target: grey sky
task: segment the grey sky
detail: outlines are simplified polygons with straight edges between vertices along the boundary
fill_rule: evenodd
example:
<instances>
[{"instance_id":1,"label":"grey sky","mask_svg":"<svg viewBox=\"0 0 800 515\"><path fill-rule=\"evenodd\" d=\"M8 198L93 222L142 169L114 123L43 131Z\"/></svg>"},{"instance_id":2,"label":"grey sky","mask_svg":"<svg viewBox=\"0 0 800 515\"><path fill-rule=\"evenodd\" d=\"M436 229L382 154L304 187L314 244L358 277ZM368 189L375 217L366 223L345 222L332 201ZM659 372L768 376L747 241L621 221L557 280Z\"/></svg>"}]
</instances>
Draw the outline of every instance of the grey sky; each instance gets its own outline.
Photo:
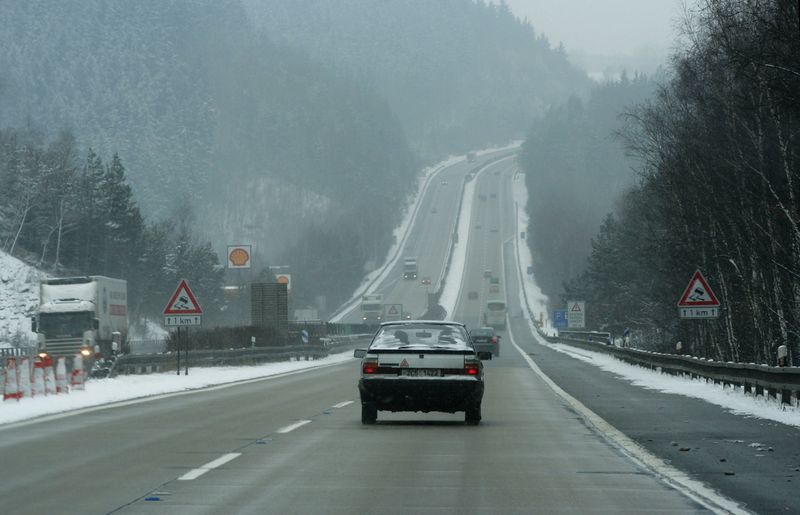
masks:
<instances>
[{"instance_id":1,"label":"grey sky","mask_svg":"<svg viewBox=\"0 0 800 515\"><path fill-rule=\"evenodd\" d=\"M528 17L537 33L545 33L553 46L562 41L568 54L585 67L592 68L591 56L612 56L619 64L637 68L644 55L649 60L663 61L674 46L676 34L675 27L683 12L683 5L696 6L699 0L505 0L518 17ZM610 64L606 58L594 65L601 67ZM638 58L633 61L629 60L632 55Z\"/></svg>"}]
</instances>

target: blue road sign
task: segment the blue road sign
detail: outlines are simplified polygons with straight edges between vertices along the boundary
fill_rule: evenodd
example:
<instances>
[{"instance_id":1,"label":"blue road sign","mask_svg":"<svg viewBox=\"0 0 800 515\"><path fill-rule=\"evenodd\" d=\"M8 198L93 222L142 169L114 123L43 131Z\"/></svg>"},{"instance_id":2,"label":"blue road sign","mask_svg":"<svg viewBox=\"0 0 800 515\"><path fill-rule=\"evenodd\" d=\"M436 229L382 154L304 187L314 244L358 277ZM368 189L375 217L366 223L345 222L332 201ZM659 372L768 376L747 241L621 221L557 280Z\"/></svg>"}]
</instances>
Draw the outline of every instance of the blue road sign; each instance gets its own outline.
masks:
<instances>
[{"instance_id":1,"label":"blue road sign","mask_svg":"<svg viewBox=\"0 0 800 515\"><path fill-rule=\"evenodd\" d=\"M304 344L308 344L309 342L309 334L307 330L304 329L300 331L300 335L301 339Z\"/></svg>"},{"instance_id":2,"label":"blue road sign","mask_svg":"<svg viewBox=\"0 0 800 515\"><path fill-rule=\"evenodd\" d=\"M555 328L560 329L564 328L568 328L567 310L555 310L553 319Z\"/></svg>"}]
</instances>

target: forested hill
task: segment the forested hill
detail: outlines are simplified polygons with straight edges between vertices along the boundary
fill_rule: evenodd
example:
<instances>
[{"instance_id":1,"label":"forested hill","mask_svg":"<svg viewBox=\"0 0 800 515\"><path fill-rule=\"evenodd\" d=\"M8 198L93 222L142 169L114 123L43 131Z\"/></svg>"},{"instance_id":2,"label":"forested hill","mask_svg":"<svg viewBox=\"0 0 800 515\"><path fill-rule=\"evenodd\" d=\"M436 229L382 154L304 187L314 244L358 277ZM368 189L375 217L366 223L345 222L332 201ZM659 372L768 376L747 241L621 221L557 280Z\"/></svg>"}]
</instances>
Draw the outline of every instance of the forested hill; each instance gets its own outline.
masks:
<instances>
[{"instance_id":1,"label":"forested hill","mask_svg":"<svg viewBox=\"0 0 800 515\"><path fill-rule=\"evenodd\" d=\"M76 2L47 1L4 2L0 18L0 128L33 128L49 139L61 129L71 130L79 144L108 159L115 151L124 162L138 202L151 220L166 216L179 198L186 195L195 206L206 236L219 248L227 243L250 242L256 245L262 265L292 258L288 249L310 229L346 227L350 246L360 252L358 259L378 258L388 246L391 233L390 221L399 215L418 168L399 123L384 100L368 86L315 64L301 51L275 45L252 29L244 10L239 3L212 0L180 1L121 1L91 0ZM316 249L316 253L345 254L331 249Z\"/></svg>"},{"instance_id":2,"label":"forested hill","mask_svg":"<svg viewBox=\"0 0 800 515\"><path fill-rule=\"evenodd\" d=\"M348 0L245 0L250 16L272 39L308 51L311 56L331 69L356 76L362 83L372 85L385 96L403 123L411 143L420 155L433 156L521 137L544 108L588 87L587 76L570 65L563 51L552 49L549 42L530 25L515 18L506 5L488 5L481 0L406 0L384 1Z\"/></svg>"}]
</instances>

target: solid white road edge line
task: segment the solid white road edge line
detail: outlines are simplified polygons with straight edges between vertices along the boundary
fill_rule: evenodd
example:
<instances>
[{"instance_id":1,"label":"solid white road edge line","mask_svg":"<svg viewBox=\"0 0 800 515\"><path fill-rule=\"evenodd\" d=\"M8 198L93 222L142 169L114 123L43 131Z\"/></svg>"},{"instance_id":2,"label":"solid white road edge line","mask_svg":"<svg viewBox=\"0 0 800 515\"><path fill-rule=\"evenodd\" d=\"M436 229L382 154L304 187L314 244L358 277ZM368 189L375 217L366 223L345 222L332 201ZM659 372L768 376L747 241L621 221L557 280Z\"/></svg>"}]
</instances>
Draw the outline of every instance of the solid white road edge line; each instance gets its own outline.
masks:
<instances>
[{"instance_id":1,"label":"solid white road edge line","mask_svg":"<svg viewBox=\"0 0 800 515\"><path fill-rule=\"evenodd\" d=\"M333 405L332 408L339 409L349 405L353 403L355 401L351 400L348 400L350 401L344 401Z\"/></svg>"},{"instance_id":2,"label":"solid white road edge line","mask_svg":"<svg viewBox=\"0 0 800 515\"><path fill-rule=\"evenodd\" d=\"M276 431L276 433L285 434L305 425L311 423L311 420L301 420L287 426L281 428Z\"/></svg>"},{"instance_id":3,"label":"solid white road edge line","mask_svg":"<svg viewBox=\"0 0 800 515\"><path fill-rule=\"evenodd\" d=\"M0 424L0 432L39 423L46 422L107 409L122 407L174 397L224 389L241 385L281 378L348 363L347 361L324 364L287 372L225 383L200 387L192 389L155 395L93 406L35 418L6 424Z\"/></svg>"},{"instance_id":4,"label":"solid white road edge line","mask_svg":"<svg viewBox=\"0 0 800 515\"><path fill-rule=\"evenodd\" d=\"M183 481L193 480L212 470L221 466L242 455L239 453L228 453L200 467L191 470L177 479Z\"/></svg>"},{"instance_id":5,"label":"solid white road edge line","mask_svg":"<svg viewBox=\"0 0 800 515\"><path fill-rule=\"evenodd\" d=\"M720 511L733 514L745 514L750 513L734 501L725 497L703 483L691 478L685 473L668 464L639 445L576 399L562 389L543 372L533 360L516 342L509 325L508 335L511 343L525 360L529 366L542 380L574 410L578 413L605 438L614 444L630 458L652 472L659 478L700 504L714 511Z\"/></svg>"}]
</instances>

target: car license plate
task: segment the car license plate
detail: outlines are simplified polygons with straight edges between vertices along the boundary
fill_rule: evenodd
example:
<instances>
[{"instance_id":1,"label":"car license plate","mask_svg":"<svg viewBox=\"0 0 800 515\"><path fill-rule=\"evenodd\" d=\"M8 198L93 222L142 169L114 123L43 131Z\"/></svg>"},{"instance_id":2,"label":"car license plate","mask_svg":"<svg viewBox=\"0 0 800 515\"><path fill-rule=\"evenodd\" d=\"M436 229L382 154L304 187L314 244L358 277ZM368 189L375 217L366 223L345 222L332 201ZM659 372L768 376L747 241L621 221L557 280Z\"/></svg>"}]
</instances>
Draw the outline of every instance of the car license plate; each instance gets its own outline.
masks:
<instances>
[{"instance_id":1,"label":"car license plate","mask_svg":"<svg viewBox=\"0 0 800 515\"><path fill-rule=\"evenodd\" d=\"M437 369L401 369L401 376L418 377L441 377L441 370Z\"/></svg>"}]
</instances>

